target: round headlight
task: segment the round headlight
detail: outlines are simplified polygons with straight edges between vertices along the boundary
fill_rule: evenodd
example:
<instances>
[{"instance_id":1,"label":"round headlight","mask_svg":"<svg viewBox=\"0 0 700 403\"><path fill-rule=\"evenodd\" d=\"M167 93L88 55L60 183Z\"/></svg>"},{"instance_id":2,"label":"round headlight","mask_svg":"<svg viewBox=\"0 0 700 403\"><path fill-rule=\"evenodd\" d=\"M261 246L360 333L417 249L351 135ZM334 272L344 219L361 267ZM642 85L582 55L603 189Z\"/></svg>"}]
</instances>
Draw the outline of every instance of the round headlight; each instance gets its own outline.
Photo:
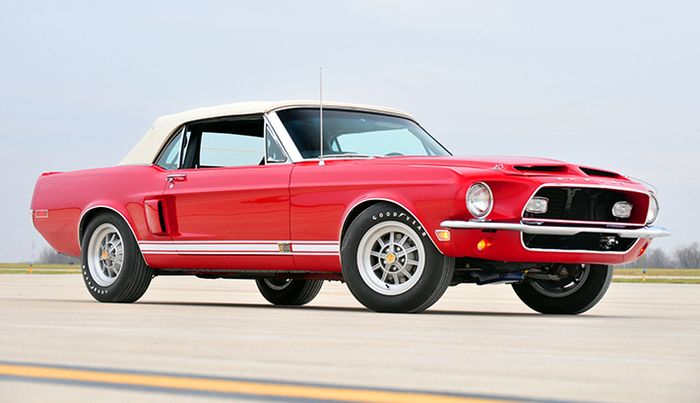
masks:
<instances>
[{"instance_id":1,"label":"round headlight","mask_svg":"<svg viewBox=\"0 0 700 403\"><path fill-rule=\"evenodd\" d=\"M649 207L646 220L646 224L651 224L656 221L657 217L658 217L659 209L658 201L654 195L650 193L649 196L650 198L649 203Z\"/></svg>"},{"instance_id":2,"label":"round headlight","mask_svg":"<svg viewBox=\"0 0 700 403\"><path fill-rule=\"evenodd\" d=\"M479 182L472 185L467 192L466 197L466 203L468 211L476 218L484 218L489 214L493 206L493 197L490 189L484 182Z\"/></svg>"}]
</instances>

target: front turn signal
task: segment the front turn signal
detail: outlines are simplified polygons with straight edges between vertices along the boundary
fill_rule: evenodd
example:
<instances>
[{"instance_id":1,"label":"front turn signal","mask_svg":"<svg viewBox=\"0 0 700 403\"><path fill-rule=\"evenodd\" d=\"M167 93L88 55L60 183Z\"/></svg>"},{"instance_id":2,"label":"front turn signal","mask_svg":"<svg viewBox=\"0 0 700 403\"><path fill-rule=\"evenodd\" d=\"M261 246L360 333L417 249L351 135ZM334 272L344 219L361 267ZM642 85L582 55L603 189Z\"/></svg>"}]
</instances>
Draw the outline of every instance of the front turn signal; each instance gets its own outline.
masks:
<instances>
[{"instance_id":1,"label":"front turn signal","mask_svg":"<svg viewBox=\"0 0 700 403\"><path fill-rule=\"evenodd\" d=\"M638 254L638 258L642 256L646 251L650 244L651 243L647 241L642 247L639 251Z\"/></svg>"}]
</instances>

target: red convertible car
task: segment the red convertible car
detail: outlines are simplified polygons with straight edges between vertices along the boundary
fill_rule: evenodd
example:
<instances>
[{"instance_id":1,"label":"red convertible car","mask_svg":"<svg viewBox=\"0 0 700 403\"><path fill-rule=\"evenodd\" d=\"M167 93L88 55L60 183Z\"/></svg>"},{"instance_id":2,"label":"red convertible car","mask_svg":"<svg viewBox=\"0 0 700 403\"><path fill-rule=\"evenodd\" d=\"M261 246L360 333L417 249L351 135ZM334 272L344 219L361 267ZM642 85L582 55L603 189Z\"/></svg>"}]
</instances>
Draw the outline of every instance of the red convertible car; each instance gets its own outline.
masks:
<instances>
[{"instance_id":1,"label":"red convertible car","mask_svg":"<svg viewBox=\"0 0 700 403\"><path fill-rule=\"evenodd\" d=\"M118 166L71 172L46 172L39 177L31 203L33 224L58 252L81 257L84 283L94 298L103 302L135 302L145 293L153 277L163 275L193 275L204 278L254 278L262 295L273 304L303 305L317 296L324 280L344 280L357 300L372 310L386 312L421 312L436 302L450 285L508 283L527 306L542 313L578 314L589 309L601 299L610 284L613 264L631 262L643 254L653 238L669 234L654 225L659 209L654 192L638 182L614 172L547 159L498 157L480 158L454 157L406 112L381 107L305 102L243 103L201 109L160 117Z\"/></svg>"}]
</instances>

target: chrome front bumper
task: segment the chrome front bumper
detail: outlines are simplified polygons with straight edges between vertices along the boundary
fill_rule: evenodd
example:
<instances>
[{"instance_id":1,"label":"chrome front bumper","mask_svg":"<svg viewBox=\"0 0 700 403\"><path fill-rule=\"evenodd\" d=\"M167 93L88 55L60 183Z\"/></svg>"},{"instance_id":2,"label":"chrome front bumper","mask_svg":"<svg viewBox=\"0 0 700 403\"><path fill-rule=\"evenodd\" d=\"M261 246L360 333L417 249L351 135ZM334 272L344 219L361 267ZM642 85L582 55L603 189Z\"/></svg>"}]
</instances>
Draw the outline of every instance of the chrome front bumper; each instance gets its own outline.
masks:
<instances>
[{"instance_id":1,"label":"chrome front bumper","mask_svg":"<svg viewBox=\"0 0 700 403\"><path fill-rule=\"evenodd\" d=\"M572 236L581 233L599 233L616 235L622 238L646 238L648 239L660 237L669 236L670 232L662 227L650 226L634 229L630 229L591 227L557 226L549 226L518 223L506 223L483 221L467 221L447 220L440 223L442 228L465 229L494 230L502 230L517 231L530 234L549 235Z\"/></svg>"}]
</instances>

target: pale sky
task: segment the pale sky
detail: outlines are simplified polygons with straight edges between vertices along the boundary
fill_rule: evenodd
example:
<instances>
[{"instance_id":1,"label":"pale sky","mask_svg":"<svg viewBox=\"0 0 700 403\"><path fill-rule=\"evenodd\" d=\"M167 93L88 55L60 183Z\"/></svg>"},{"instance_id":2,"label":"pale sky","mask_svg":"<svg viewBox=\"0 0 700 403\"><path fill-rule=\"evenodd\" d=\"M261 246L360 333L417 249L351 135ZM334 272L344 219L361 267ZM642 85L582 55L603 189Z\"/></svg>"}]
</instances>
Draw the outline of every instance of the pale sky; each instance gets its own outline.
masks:
<instances>
[{"instance_id":1,"label":"pale sky","mask_svg":"<svg viewBox=\"0 0 700 403\"><path fill-rule=\"evenodd\" d=\"M549 157L618 171L657 185L662 210L658 223L671 229L674 236L656 241L655 245L667 248L700 240L700 43L700 3L691 1L506 2L430 1L296 1L281 2L177 1L62 2L4 1L0 7L0 179L1 203L0 261L29 260L33 240L38 252L45 244L30 223L29 204L36 177L42 172L115 165L150 126L156 116L201 106L241 101L317 98L319 66L324 67L324 98L391 106L412 112L429 131L457 155L517 155Z\"/></svg>"}]
</instances>

